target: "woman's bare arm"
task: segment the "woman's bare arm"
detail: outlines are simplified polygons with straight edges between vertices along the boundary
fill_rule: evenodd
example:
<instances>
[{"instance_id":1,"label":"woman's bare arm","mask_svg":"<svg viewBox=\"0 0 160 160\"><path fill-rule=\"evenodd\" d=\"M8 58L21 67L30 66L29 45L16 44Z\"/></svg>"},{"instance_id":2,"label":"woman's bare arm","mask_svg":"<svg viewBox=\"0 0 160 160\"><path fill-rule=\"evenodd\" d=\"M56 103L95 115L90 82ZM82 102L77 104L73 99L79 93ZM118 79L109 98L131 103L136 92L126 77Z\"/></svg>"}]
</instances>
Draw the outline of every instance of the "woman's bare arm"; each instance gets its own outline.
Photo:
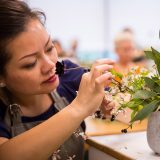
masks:
<instances>
[{"instance_id":1,"label":"woman's bare arm","mask_svg":"<svg viewBox=\"0 0 160 160\"><path fill-rule=\"evenodd\" d=\"M12 159L21 160L32 160L30 159L37 160L41 160L48 159L46 158L54 152L70 135L80 124L82 121L87 115L83 109L80 114L78 110L76 110L76 107L70 105L43 123L35 127L30 130L23 133L9 140L5 138L0 138L0 159L3 160L14 160Z\"/></svg>"}]
</instances>

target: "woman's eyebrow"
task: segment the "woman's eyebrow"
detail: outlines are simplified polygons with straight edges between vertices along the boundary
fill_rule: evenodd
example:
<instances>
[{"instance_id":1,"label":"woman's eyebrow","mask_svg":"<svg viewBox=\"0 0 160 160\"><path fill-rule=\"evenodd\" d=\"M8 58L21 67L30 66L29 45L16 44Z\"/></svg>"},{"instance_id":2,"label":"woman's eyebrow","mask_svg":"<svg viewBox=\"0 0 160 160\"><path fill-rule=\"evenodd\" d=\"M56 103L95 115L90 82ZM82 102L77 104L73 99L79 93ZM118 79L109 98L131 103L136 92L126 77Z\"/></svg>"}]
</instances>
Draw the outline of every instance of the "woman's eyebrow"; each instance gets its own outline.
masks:
<instances>
[{"instance_id":1,"label":"woman's eyebrow","mask_svg":"<svg viewBox=\"0 0 160 160\"><path fill-rule=\"evenodd\" d=\"M29 57L34 56L39 52L33 52L35 53L28 54L20 58L19 61L23 59ZM45 48L46 48L50 40L50 36L49 36L47 41L44 47Z\"/></svg>"},{"instance_id":2,"label":"woman's eyebrow","mask_svg":"<svg viewBox=\"0 0 160 160\"><path fill-rule=\"evenodd\" d=\"M49 36L44 48L46 48L50 40L50 36Z\"/></svg>"}]
</instances>

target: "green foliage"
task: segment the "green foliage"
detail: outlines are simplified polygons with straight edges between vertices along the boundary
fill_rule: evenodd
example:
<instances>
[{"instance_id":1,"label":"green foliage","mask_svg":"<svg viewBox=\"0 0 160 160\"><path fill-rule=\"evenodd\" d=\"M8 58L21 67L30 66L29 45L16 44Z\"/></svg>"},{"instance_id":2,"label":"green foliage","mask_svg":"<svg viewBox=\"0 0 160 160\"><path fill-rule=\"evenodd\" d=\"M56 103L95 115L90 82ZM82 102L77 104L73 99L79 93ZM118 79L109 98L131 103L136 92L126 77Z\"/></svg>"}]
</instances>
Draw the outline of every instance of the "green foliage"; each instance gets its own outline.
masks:
<instances>
[{"instance_id":1,"label":"green foliage","mask_svg":"<svg viewBox=\"0 0 160 160\"><path fill-rule=\"evenodd\" d=\"M154 101L150 103L145 105L143 108L144 109L142 109L132 118L131 123L132 123L138 120L142 120L148 116L151 112L155 111L155 109L159 106L160 102L160 100L154 100Z\"/></svg>"},{"instance_id":2,"label":"green foliage","mask_svg":"<svg viewBox=\"0 0 160 160\"><path fill-rule=\"evenodd\" d=\"M155 78L153 76L152 78L144 77L145 82L147 87L151 88L149 89L158 93L160 93L160 85L157 83Z\"/></svg>"},{"instance_id":3,"label":"green foliage","mask_svg":"<svg viewBox=\"0 0 160 160\"><path fill-rule=\"evenodd\" d=\"M138 67L134 67L130 70L128 74L123 76L119 73L111 69L111 73L116 76L115 77L112 84L111 88L109 92L118 105L117 106L119 107L117 113L114 115L118 115L119 111L123 110L126 108L128 108L132 110L131 117L131 119L129 127L132 127L133 123L136 121L145 119L148 116L153 112L158 111L160 110L160 53L156 50L153 48L151 48L151 51L145 51L146 57L153 60L155 64L152 69L154 70L150 73L147 69Z\"/></svg>"},{"instance_id":4,"label":"green foliage","mask_svg":"<svg viewBox=\"0 0 160 160\"><path fill-rule=\"evenodd\" d=\"M150 59L154 60L155 63L157 67L157 70L160 76L160 53L158 51L151 47L151 51L145 51L146 57Z\"/></svg>"},{"instance_id":5,"label":"green foliage","mask_svg":"<svg viewBox=\"0 0 160 160\"><path fill-rule=\"evenodd\" d=\"M131 86L132 86L132 92L130 92L131 96L130 102L122 104L119 108L119 110L123 110L125 108L129 108L132 110L131 117L130 126L132 126L134 122L140 120L140 121L144 119L151 114L151 113L160 109L160 53L153 48L151 48L151 51L145 51L146 57L153 60L156 66L157 73L153 74L151 75L153 76L148 76L148 73L146 72L140 74L142 75L138 77L138 76L130 81L129 81L128 85Z\"/></svg>"},{"instance_id":6,"label":"green foliage","mask_svg":"<svg viewBox=\"0 0 160 160\"><path fill-rule=\"evenodd\" d=\"M152 91L144 90L140 90L136 92L135 93L133 96L134 99L137 99L138 98L143 100L144 98L144 100L157 96L157 93L156 93Z\"/></svg>"},{"instance_id":7,"label":"green foliage","mask_svg":"<svg viewBox=\"0 0 160 160\"><path fill-rule=\"evenodd\" d=\"M141 89L143 88L141 87L143 87L145 82L143 78L139 77L141 78L134 78L132 82L131 80L128 85L133 87L133 91L135 92Z\"/></svg>"},{"instance_id":8,"label":"green foliage","mask_svg":"<svg viewBox=\"0 0 160 160\"><path fill-rule=\"evenodd\" d=\"M121 73L117 72L113 69L111 69L110 72L115 76L120 78L121 80L123 76Z\"/></svg>"}]
</instances>

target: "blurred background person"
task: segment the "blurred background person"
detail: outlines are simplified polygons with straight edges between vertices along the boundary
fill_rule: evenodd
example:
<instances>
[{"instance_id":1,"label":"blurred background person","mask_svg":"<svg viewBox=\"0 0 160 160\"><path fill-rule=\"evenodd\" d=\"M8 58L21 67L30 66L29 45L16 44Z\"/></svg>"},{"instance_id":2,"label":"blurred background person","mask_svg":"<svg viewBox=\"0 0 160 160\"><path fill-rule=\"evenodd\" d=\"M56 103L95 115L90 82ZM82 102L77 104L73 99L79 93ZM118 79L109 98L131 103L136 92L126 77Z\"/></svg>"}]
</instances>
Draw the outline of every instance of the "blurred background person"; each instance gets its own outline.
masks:
<instances>
[{"instance_id":1,"label":"blurred background person","mask_svg":"<svg viewBox=\"0 0 160 160\"><path fill-rule=\"evenodd\" d=\"M116 61L114 68L117 72L119 72L124 74L128 74L127 73L130 67L134 66L135 64L131 61L133 60L135 56L136 50L135 44L133 38L130 33L122 32L120 34L119 32L115 38L114 43L115 54L116 53L118 57L117 63Z\"/></svg>"},{"instance_id":2,"label":"blurred background person","mask_svg":"<svg viewBox=\"0 0 160 160\"><path fill-rule=\"evenodd\" d=\"M124 27L126 28L122 29L122 32L125 33L129 34L133 40L135 44L136 50L135 49L134 58L133 56L132 62L134 63L138 66L142 67L146 67L147 65L147 60L146 60L144 51L142 46L138 43L137 42L135 38L135 34L132 28L128 27Z\"/></svg>"},{"instance_id":3,"label":"blurred background person","mask_svg":"<svg viewBox=\"0 0 160 160\"><path fill-rule=\"evenodd\" d=\"M57 51L58 56L60 61L62 60L66 60L66 59L70 60L75 63L78 64L79 64L79 62L76 56L76 52L78 43L76 40L72 42L71 49L68 51L66 51L63 47L62 43L57 39L56 39L52 41Z\"/></svg>"},{"instance_id":4,"label":"blurred background person","mask_svg":"<svg viewBox=\"0 0 160 160\"><path fill-rule=\"evenodd\" d=\"M75 39L71 41L70 47L67 54L69 57L77 57L78 41L78 40Z\"/></svg>"},{"instance_id":5,"label":"blurred background person","mask_svg":"<svg viewBox=\"0 0 160 160\"><path fill-rule=\"evenodd\" d=\"M80 64L78 57L78 40L77 39L73 39L70 44L69 48L66 54L67 55L67 59L68 59L75 63Z\"/></svg>"},{"instance_id":6,"label":"blurred background person","mask_svg":"<svg viewBox=\"0 0 160 160\"><path fill-rule=\"evenodd\" d=\"M62 49L62 45L61 42L57 39L56 39L52 41L57 51L58 57L65 57L66 55L66 54L63 48Z\"/></svg>"},{"instance_id":7,"label":"blurred background person","mask_svg":"<svg viewBox=\"0 0 160 160\"><path fill-rule=\"evenodd\" d=\"M118 58L117 62L115 64L114 69L118 72L123 73L121 74L126 75L132 67L138 66L143 67L145 66L145 62L146 62L144 58L144 53L142 49L140 51L136 45L134 38L133 31L128 29L124 30L121 31L123 32L118 33L114 40L115 52L117 54ZM115 118L118 120L127 123L129 123L130 119L131 111L130 109L125 109L125 110L124 114L123 112L119 113L117 117ZM124 98L127 98L127 94L126 97Z\"/></svg>"},{"instance_id":8,"label":"blurred background person","mask_svg":"<svg viewBox=\"0 0 160 160\"><path fill-rule=\"evenodd\" d=\"M114 41L115 51L118 57L118 59L114 66L114 69L118 72L123 73L121 74L126 75L132 67L136 66L136 65L133 61L133 60L135 56L137 51L133 37L131 33L125 32L121 31L123 32L118 33ZM127 123L129 123L130 120L131 110L127 108L123 114L123 112L119 113L117 117L115 118L118 120Z\"/></svg>"}]
</instances>

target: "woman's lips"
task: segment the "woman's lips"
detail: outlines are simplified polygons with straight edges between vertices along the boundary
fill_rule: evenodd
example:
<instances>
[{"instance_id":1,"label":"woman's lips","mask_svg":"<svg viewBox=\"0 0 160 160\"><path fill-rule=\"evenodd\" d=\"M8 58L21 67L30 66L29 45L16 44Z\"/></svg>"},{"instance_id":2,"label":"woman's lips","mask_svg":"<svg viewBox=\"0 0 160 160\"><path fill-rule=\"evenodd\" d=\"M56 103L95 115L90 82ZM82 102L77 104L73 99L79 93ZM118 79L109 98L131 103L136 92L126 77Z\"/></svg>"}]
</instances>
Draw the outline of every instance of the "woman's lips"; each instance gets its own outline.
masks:
<instances>
[{"instance_id":1,"label":"woman's lips","mask_svg":"<svg viewBox=\"0 0 160 160\"><path fill-rule=\"evenodd\" d=\"M52 83L56 81L57 77L57 75L54 75L52 76L47 80L42 83Z\"/></svg>"}]
</instances>

